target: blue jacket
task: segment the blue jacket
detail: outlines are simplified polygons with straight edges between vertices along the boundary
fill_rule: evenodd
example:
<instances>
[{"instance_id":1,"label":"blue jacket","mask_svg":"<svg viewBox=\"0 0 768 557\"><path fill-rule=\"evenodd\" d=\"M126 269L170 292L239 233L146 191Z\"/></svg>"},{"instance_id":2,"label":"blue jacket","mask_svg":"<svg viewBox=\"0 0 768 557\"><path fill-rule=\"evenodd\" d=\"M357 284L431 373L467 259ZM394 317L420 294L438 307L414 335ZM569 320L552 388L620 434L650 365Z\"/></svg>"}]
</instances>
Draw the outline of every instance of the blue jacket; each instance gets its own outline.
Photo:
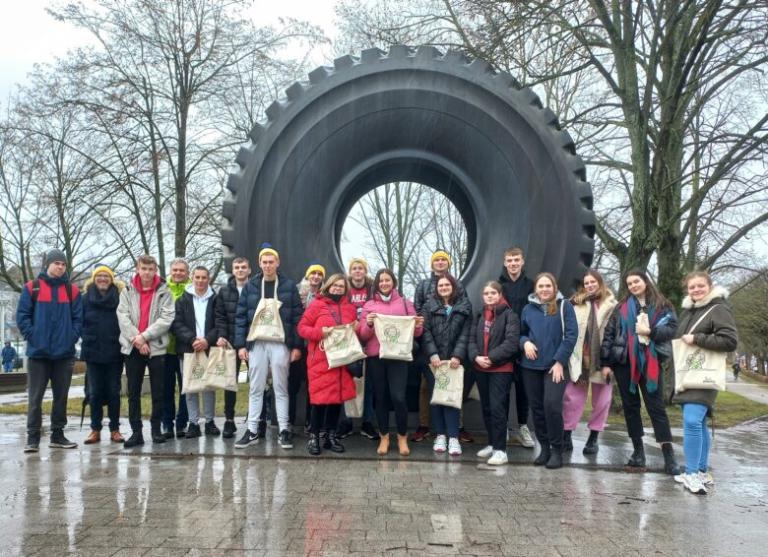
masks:
<instances>
[{"instance_id":1,"label":"blue jacket","mask_svg":"<svg viewBox=\"0 0 768 557\"><path fill-rule=\"evenodd\" d=\"M75 357L75 344L81 335L82 325L82 298L76 285L71 284L72 300L68 300L66 285L70 279L66 273L61 278L50 278L45 271L38 274L39 290L36 303L32 299L33 281L27 282L23 288L17 309L16 319L19 330L27 342L26 355L30 358L63 359Z\"/></svg>"},{"instance_id":2,"label":"blue jacket","mask_svg":"<svg viewBox=\"0 0 768 557\"><path fill-rule=\"evenodd\" d=\"M282 302L279 312L285 335L285 344L290 349L302 349L304 345L303 340L299 337L296 328L303 313L303 306L295 282L278 272L278 286L276 294L277 299ZM253 343L247 343L246 338L257 307L262 296L261 288L263 274L258 272L246 285L239 296L235 317L235 328L234 347L238 349L246 347L250 348Z\"/></svg>"},{"instance_id":3,"label":"blue jacket","mask_svg":"<svg viewBox=\"0 0 768 557\"><path fill-rule=\"evenodd\" d=\"M4 346L2 350L2 361L3 363L15 361L17 354L16 350L11 346Z\"/></svg>"},{"instance_id":4,"label":"blue jacket","mask_svg":"<svg viewBox=\"0 0 768 557\"><path fill-rule=\"evenodd\" d=\"M87 362L102 363L121 362L122 358L120 342L120 331L116 311L119 301L119 290L113 283L103 295L95 285L88 286L82 295L83 301L83 320L81 354L81 359Z\"/></svg>"},{"instance_id":5,"label":"blue jacket","mask_svg":"<svg viewBox=\"0 0 768 557\"><path fill-rule=\"evenodd\" d=\"M553 315L545 315L546 307L540 303L535 294L529 295L529 302L523 309L521 319L521 334L520 338L521 356L521 366L530 369L549 370L555 362L560 362L564 369L568 368L569 359L575 347L578 334L578 324L573 306L558 292L557 296L558 304L558 311ZM526 341L531 341L538 349L537 359L533 360L527 359L523 348ZM561 322L561 304L565 330L564 334Z\"/></svg>"}]
</instances>

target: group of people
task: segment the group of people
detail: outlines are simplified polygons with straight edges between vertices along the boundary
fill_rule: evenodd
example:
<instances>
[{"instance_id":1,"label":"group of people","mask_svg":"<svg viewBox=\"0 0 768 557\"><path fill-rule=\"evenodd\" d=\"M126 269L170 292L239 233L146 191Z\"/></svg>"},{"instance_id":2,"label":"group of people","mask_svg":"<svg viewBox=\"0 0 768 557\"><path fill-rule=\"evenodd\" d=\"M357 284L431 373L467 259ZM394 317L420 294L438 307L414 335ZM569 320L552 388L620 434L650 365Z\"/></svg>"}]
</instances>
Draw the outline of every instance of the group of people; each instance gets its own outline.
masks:
<instances>
[{"instance_id":1,"label":"group of people","mask_svg":"<svg viewBox=\"0 0 768 557\"><path fill-rule=\"evenodd\" d=\"M594 455L610 409L614 381L619 387L628 434L634 447L626 466L641 471L646 465L641 414L642 397L664 457L665 470L694 493L704 493L713 480L709 471L707 418L712 412L717 391L693 389L676 393L674 401L683 406L685 469L677 467L663 393L663 361L671 356L670 340L726 353L736 349L736 330L725 292L704 272L693 272L684 279L687 292L680 317L643 270L630 270L623 279L628 292L618 301L597 271L589 269L575 295L566 300L551 273L541 272L532 280L524 274L524 252L517 247L506 250L501 277L482 286L482 307L473 309L464 286L450 273L452 256L442 249L431 254L431 275L417 286L413 303L400 294L395 272L380 268L371 280L365 259L353 258L347 272L329 275L320 263L310 264L300 285L280 273L280 254L268 243L258 253L258 271L252 275L248 259L235 257L229 282L214 293L207 268L173 260L168 281L161 280L154 257L138 257L134 278L125 285L103 264L95 269L81 291L68 278L64 253L54 249L47 253L41 275L24 286L16 320L27 342L29 397L26 452L39 450L42 396L50 380L53 392L50 447L75 448L65 436L67 392L71 381L75 342L81 337L91 409L91 432L85 444L100 442L103 406L107 405L111 440L130 447L144 444L140 396L146 368L149 372L152 405L150 422L152 442L222 434L215 423L215 391L181 395L183 355L221 347L235 347L238 359L247 363L249 386L247 428L233 446L241 450L265 437L265 394L270 374L281 448L293 449L297 394L304 379L308 388L307 449L311 455L345 451L341 441L352 428L343 403L359 396L353 376L365 376L360 433L378 442L378 455L390 452L390 408L394 410L397 450L404 457L410 453L409 442L420 442L433 435L433 452L458 456L471 436L462 426L462 409L431 402L437 368L463 369L464 399L476 383L488 442L476 455L491 465L506 464L511 396L514 386L517 423L514 437L523 447L534 447L528 428L529 411L540 450L533 463L552 470L563 466L563 454L574 449L571 436L580 421L590 389L592 405L584 454ZM410 366L405 360L382 357L375 321L386 316L413 317L414 368L423 376L417 431L408 439L408 408L405 400ZM364 363L330 368L322 342L339 324L352 326L366 355ZM275 300L283 333L273 340L250 340L254 317L267 300ZM119 430L120 379L126 369L131 435L125 440ZM235 438L235 391L225 391L223 437ZM201 398L204 429L200 429Z\"/></svg>"}]
</instances>

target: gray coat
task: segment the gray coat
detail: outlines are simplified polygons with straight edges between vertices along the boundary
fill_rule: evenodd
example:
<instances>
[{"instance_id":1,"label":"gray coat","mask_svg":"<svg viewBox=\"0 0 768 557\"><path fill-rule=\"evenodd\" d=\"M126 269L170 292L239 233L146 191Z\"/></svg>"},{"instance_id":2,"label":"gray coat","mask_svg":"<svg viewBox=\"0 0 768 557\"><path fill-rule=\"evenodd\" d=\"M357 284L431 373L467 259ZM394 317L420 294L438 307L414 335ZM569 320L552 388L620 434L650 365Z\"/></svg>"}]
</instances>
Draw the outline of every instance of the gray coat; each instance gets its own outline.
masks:
<instances>
[{"instance_id":1,"label":"gray coat","mask_svg":"<svg viewBox=\"0 0 768 557\"><path fill-rule=\"evenodd\" d=\"M148 328L141 333L147 340L150 346L150 356L158 356L166 354L169 338L169 331L175 316L175 304L171 293L166 284L161 281L155 291L151 302ZM139 334L138 327L140 316L140 294L132 283L122 290L117 310L118 323L120 328L120 336L121 352L126 355L130 354L133 349L131 339Z\"/></svg>"}]
</instances>

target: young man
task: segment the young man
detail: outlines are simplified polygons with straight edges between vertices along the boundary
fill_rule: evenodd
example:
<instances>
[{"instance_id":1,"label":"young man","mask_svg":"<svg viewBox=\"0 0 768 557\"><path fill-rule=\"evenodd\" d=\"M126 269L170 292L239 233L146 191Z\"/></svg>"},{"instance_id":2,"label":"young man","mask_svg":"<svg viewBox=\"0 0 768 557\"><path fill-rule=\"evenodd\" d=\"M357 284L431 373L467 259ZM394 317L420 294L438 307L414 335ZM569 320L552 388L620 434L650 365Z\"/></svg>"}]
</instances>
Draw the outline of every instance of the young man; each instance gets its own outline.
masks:
<instances>
[{"instance_id":1,"label":"young man","mask_svg":"<svg viewBox=\"0 0 768 557\"><path fill-rule=\"evenodd\" d=\"M430 262L431 272L430 277L423 280L418 284L414 294L414 304L417 314L422 315L422 310L430 299L434 297L436 285L439 278L449 273L452 263L450 255L445 250L439 249L431 255ZM414 442L421 442L430 435L429 425L430 421L430 401L429 384L426 378L426 374L431 372L428 366L429 355L423 354L420 350L415 364L421 374L421 381L419 393L419 426L410 439ZM472 436L462 428L460 434L460 441L466 443L474 442ZM458 298L466 298L466 292L462 285L459 281ZM468 377L471 370L467 370Z\"/></svg>"},{"instance_id":2,"label":"young man","mask_svg":"<svg viewBox=\"0 0 768 557\"><path fill-rule=\"evenodd\" d=\"M43 269L35 280L26 283L21 293L16 315L17 325L27 344L26 352L28 359L27 379L28 385L27 440L24 452L38 452L42 421L42 402L49 380L53 393L50 448L75 448L77 444L68 440L64 435L63 430L67 423L66 409L73 368L76 342L81 335L82 321L82 301L78 288L69 281L65 254L57 249L51 249L46 255L43 262Z\"/></svg>"},{"instance_id":3,"label":"young man","mask_svg":"<svg viewBox=\"0 0 768 557\"><path fill-rule=\"evenodd\" d=\"M169 331L175 316L174 300L170 291L160 278L155 258L148 255L142 255L137 260L135 276L121 293L117 311L120 334L121 351L126 357L125 364L128 387L129 417L132 434L125 443L126 448L144 444L141 415L141 394L145 368L149 369L152 405L151 420L151 434L153 443L163 443L166 439L161 430L161 419L163 404L165 362L169 338Z\"/></svg>"},{"instance_id":4,"label":"young man","mask_svg":"<svg viewBox=\"0 0 768 557\"><path fill-rule=\"evenodd\" d=\"M509 305L519 318L524 307L528 302L528 297L534 290L533 281L524 274L523 269L525 263L523 250L518 247L513 247L506 250L504 254L504 268L498 280L502 287L504 297ZM513 431L511 439L526 448L534 448L534 442L527 424L529 411L529 406L526 394L522 382L520 373L514 373L514 378L518 428L517 432Z\"/></svg>"},{"instance_id":5,"label":"young man","mask_svg":"<svg viewBox=\"0 0 768 557\"><path fill-rule=\"evenodd\" d=\"M296 326L302 315L301 300L295 283L278 271L280 261L278 252L268 244L263 244L259 256L259 265L261 272L256 274L244 288L239 299L235 321L235 347L241 360L249 361L249 396L248 427L240 440L235 444L235 448L244 448L259 440L258 421L262 411L263 394L268 374L271 370L279 427L279 445L285 449L293 449L293 436L289 421L288 370L290 363L300 359L302 342L296 331ZM283 327L284 342L264 340L247 341L248 332L261 298L275 298L282 302L279 312Z\"/></svg>"},{"instance_id":6,"label":"young man","mask_svg":"<svg viewBox=\"0 0 768 557\"><path fill-rule=\"evenodd\" d=\"M172 330L176 338L176 351L182 367L184 355L190 353L205 352L219 340L219 336L214 317L214 293L209 284L210 278L208 268L199 265L193 271L192 282L175 304L175 314ZM220 431L215 424L214 418L216 391L206 391L202 393L191 393L186 396L189 424L185 435L187 439L201 437L201 431L199 426L200 408L200 397L203 401L203 412L205 420L205 435L218 436Z\"/></svg>"},{"instance_id":7,"label":"young man","mask_svg":"<svg viewBox=\"0 0 768 557\"><path fill-rule=\"evenodd\" d=\"M181 438L185 437L185 431L188 421L188 413L185 396L182 392L183 379L180 364L180 360L177 355L175 338L173 334L169 334L168 350L164 365L164 378L162 423L165 437L171 440L174 436L174 420L176 429L176 437ZM171 293L174 303L180 299L191 282L189 276L189 263L180 257L172 261L170 265L170 277L166 280L166 285ZM178 384L178 409L177 411L175 392Z\"/></svg>"},{"instance_id":8,"label":"young man","mask_svg":"<svg viewBox=\"0 0 768 557\"><path fill-rule=\"evenodd\" d=\"M224 347L228 343L234 346L235 328L235 315L240 294L245 287L251 274L251 267L249 261L243 257L236 257L232 264L232 274L227 284L220 289L215 299L214 308L217 332L219 336L217 345ZM236 391L225 391L224 398L225 402L224 406L225 420L222 437L229 439L233 438L236 432L235 417ZM238 359L237 369L240 363Z\"/></svg>"}]
</instances>

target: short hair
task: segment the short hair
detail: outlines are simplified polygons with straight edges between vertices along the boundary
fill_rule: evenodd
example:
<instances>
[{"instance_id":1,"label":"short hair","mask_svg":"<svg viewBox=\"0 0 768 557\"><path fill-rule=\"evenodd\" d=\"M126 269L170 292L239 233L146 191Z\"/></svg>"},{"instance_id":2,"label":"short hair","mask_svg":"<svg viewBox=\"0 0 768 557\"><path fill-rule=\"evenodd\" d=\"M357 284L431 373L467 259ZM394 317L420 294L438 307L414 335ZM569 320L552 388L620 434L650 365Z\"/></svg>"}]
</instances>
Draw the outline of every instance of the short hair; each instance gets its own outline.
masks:
<instances>
[{"instance_id":1,"label":"short hair","mask_svg":"<svg viewBox=\"0 0 768 557\"><path fill-rule=\"evenodd\" d=\"M328 277L320 288L320 294L324 296L328 296L330 288L336 282L340 280L344 281L345 292L343 293L346 294L349 290L349 283L346 277L343 273L335 273Z\"/></svg>"},{"instance_id":2,"label":"short hair","mask_svg":"<svg viewBox=\"0 0 768 557\"><path fill-rule=\"evenodd\" d=\"M434 296L438 301L442 301L442 297L440 295L438 291L438 285L440 280L444 279L448 280L452 287L452 291L448 301L449 305L453 305L456 301L458 297L459 293L458 291L459 287L458 282L455 277L448 273L438 277L435 283Z\"/></svg>"},{"instance_id":3,"label":"short hair","mask_svg":"<svg viewBox=\"0 0 768 557\"><path fill-rule=\"evenodd\" d=\"M239 263L246 263L250 268L250 262L247 258L242 256L237 256L239 257L234 258L232 262L233 265Z\"/></svg>"},{"instance_id":4,"label":"short hair","mask_svg":"<svg viewBox=\"0 0 768 557\"><path fill-rule=\"evenodd\" d=\"M524 258L524 253L521 247L514 246L509 248L504 252L504 258L512 256L518 256L518 255Z\"/></svg>"},{"instance_id":5,"label":"short hair","mask_svg":"<svg viewBox=\"0 0 768 557\"><path fill-rule=\"evenodd\" d=\"M704 278L709 286L712 287L713 283L711 277L707 271L703 270L695 270L686 274L681 285L686 288L689 281L695 278Z\"/></svg>"},{"instance_id":6,"label":"short hair","mask_svg":"<svg viewBox=\"0 0 768 557\"><path fill-rule=\"evenodd\" d=\"M138 267L142 265L152 265L158 267L157 261L154 257L147 254L144 254L139 256L136 260L136 266Z\"/></svg>"},{"instance_id":7,"label":"short hair","mask_svg":"<svg viewBox=\"0 0 768 557\"><path fill-rule=\"evenodd\" d=\"M188 262L183 258L176 258L170 262L170 267L173 267L174 265L178 265L180 264L185 266L188 271L190 267Z\"/></svg>"},{"instance_id":8,"label":"short hair","mask_svg":"<svg viewBox=\"0 0 768 557\"><path fill-rule=\"evenodd\" d=\"M209 269L206 266L201 265L195 266L192 272L193 276L195 272L200 271L205 271L208 277L209 276L210 278L210 273Z\"/></svg>"}]
</instances>

